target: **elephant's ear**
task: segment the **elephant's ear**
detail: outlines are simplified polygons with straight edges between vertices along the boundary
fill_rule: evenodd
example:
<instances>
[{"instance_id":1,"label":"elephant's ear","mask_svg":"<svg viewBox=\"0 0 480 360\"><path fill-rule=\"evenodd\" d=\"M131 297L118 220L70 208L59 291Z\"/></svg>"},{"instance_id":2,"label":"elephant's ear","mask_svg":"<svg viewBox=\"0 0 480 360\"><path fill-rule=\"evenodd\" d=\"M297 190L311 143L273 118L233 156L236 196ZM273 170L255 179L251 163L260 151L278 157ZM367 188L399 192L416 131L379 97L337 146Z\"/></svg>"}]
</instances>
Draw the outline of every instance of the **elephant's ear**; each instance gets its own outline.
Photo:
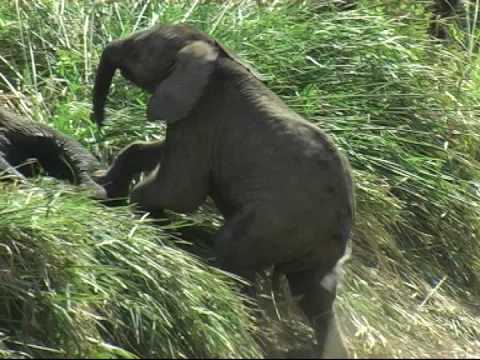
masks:
<instances>
[{"instance_id":1,"label":"elephant's ear","mask_svg":"<svg viewBox=\"0 0 480 360\"><path fill-rule=\"evenodd\" d=\"M216 48L203 41L196 41L184 47L178 52L176 60L172 70L168 77L157 86L148 104L147 117L149 121L160 120L165 120L170 124L187 116L201 96L215 67L215 63L218 56L218 52Z\"/></svg>"}]
</instances>

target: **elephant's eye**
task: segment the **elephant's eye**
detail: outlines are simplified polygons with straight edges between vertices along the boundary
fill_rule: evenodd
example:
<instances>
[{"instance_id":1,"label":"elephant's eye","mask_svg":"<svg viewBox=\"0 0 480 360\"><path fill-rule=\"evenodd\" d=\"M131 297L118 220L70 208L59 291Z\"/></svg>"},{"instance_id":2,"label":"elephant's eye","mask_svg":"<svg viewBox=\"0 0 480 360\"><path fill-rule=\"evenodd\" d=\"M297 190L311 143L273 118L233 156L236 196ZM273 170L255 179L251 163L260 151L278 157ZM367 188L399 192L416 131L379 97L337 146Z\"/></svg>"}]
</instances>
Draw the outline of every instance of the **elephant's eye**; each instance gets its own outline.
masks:
<instances>
[{"instance_id":1,"label":"elephant's eye","mask_svg":"<svg viewBox=\"0 0 480 360\"><path fill-rule=\"evenodd\" d=\"M169 76L174 69L175 67L175 61L172 61L166 66L164 71L162 72L160 76L161 80L165 79L168 75Z\"/></svg>"},{"instance_id":2,"label":"elephant's eye","mask_svg":"<svg viewBox=\"0 0 480 360\"><path fill-rule=\"evenodd\" d=\"M175 66L175 63L177 62L173 61L171 62L170 63L167 68L167 73L168 73L172 72Z\"/></svg>"}]
</instances>

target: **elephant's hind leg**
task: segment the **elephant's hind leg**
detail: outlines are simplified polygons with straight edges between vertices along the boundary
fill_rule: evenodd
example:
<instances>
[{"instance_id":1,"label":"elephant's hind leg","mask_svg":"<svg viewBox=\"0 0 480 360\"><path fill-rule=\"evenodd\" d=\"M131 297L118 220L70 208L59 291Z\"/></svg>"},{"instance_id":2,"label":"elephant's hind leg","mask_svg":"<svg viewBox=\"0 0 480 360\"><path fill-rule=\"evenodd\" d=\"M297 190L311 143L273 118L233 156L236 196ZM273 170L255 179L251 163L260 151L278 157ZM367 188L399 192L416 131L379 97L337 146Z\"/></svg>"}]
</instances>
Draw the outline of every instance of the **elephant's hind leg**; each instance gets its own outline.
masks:
<instances>
[{"instance_id":1,"label":"elephant's hind leg","mask_svg":"<svg viewBox=\"0 0 480 360\"><path fill-rule=\"evenodd\" d=\"M344 345L341 334L338 328L334 310L334 302L336 295L337 280L333 265L318 267L317 269L287 274L291 293L311 323L315 331L318 349L322 358L346 358L348 354Z\"/></svg>"},{"instance_id":2,"label":"elephant's hind leg","mask_svg":"<svg viewBox=\"0 0 480 360\"><path fill-rule=\"evenodd\" d=\"M221 269L239 276L247 280L253 284L255 280L255 276L260 266L259 252L255 245L258 243L258 234L254 211L248 210L243 210L226 221L226 222L214 238L215 248L215 253L217 266ZM255 289L253 285L244 289L248 296L255 297Z\"/></svg>"}]
</instances>

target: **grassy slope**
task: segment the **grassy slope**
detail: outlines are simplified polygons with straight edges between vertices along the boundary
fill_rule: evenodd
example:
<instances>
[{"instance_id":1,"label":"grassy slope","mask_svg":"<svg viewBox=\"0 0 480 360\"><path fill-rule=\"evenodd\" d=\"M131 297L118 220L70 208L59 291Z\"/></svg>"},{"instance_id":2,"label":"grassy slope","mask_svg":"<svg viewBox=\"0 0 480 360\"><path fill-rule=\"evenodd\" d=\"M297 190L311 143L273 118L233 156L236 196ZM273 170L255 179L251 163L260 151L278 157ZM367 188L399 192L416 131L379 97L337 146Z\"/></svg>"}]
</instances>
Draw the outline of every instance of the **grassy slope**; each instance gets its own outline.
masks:
<instances>
[{"instance_id":1,"label":"grassy slope","mask_svg":"<svg viewBox=\"0 0 480 360\"><path fill-rule=\"evenodd\" d=\"M126 1L94 6L81 3L34 0L21 6L0 8L0 31L2 49L0 86L11 94L14 86L23 93L10 102L42 121L49 121L58 128L77 137L106 159L122 145L135 139L159 137L163 129L143 123L146 96L117 78L111 98L109 117L115 125L100 135L88 121L91 88L95 65L103 45L108 41L159 21L177 21L183 19L212 34L253 64L265 77L265 81L295 109L332 134L351 159L357 183L358 211L352 259L348 265L344 286L340 293L339 310L353 353L360 356L479 356L478 308L480 261L478 163L479 132L477 119L479 79L475 58L453 47L447 48L430 43L425 36L426 24L422 6L399 7L391 0L386 9L372 1L356 10L344 13L321 7L315 13L299 5L258 8L255 2L244 1L239 5L164 5L158 1ZM269 322L277 345L299 342L286 329L303 334L309 331L283 310L291 308L287 300L279 304L282 320ZM149 241L154 230L146 227L142 241ZM111 213L101 211L101 219L116 218ZM18 226L22 225L20 220L10 219L5 224ZM69 202L56 205L68 209ZM100 222L112 229L108 221Z\"/></svg>"},{"instance_id":2,"label":"grassy slope","mask_svg":"<svg viewBox=\"0 0 480 360\"><path fill-rule=\"evenodd\" d=\"M32 351L37 357L50 355L91 357L132 356L126 350L143 357L238 356L252 356L258 353L248 332L250 322L237 295L233 291L233 282L220 273L207 268L186 254L171 246L171 240L163 230L133 219L128 209L118 209L114 212L101 209L89 200L45 181L36 188L22 189L4 186L0 194L0 230L3 238L0 247L0 294L0 331L8 332L10 344L25 342L31 346L17 348L24 352ZM116 344L124 349L114 348L110 344Z\"/></svg>"}]
</instances>

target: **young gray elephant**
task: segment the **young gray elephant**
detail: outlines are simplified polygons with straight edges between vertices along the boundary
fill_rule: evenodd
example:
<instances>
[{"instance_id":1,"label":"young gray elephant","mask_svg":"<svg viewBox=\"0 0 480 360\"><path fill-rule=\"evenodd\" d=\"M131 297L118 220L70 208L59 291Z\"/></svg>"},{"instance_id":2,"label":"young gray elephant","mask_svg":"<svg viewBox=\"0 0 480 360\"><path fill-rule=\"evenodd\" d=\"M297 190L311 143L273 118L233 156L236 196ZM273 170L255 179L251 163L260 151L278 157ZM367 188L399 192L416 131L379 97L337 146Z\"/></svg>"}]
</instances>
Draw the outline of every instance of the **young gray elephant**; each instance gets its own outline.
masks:
<instances>
[{"instance_id":1,"label":"young gray elephant","mask_svg":"<svg viewBox=\"0 0 480 360\"><path fill-rule=\"evenodd\" d=\"M49 127L25 118L11 112L4 108L0 108L0 175L8 175L23 181L28 177L34 176L35 166L29 160L34 160L50 176L67 181L91 191L92 195L97 199L106 199L106 191L92 180L91 174L101 167L96 158L80 145L76 140L72 139Z\"/></svg>"},{"instance_id":2,"label":"young gray elephant","mask_svg":"<svg viewBox=\"0 0 480 360\"><path fill-rule=\"evenodd\" d=\"M152 94L148 106L147 116L149 121L164 120L168 123L165 143L136 143L123 150L101 181L117 196L126 195L132 174L145 169L155 169L145 180L135 186L129 200L149 212L167 209L179 212L192 212L211 195L226 222L215 237L215 250L220 267L253 281L256 273L274 264L277 272L287 275L292 294L313 324L320 353L325 357L343 357L347 355L337 326L333 307L337 286L336 269L340 259L345 255L353 221L354 205L351 172L347 161L326 134L290 109L243 65L215 40L185 25L160 25L151 29L111 43L104 50L98 69L94 91L94 119L101 125L104 119L104 105L114 72L118 68L126 78Z\"/></svg>"}]
</instances>

